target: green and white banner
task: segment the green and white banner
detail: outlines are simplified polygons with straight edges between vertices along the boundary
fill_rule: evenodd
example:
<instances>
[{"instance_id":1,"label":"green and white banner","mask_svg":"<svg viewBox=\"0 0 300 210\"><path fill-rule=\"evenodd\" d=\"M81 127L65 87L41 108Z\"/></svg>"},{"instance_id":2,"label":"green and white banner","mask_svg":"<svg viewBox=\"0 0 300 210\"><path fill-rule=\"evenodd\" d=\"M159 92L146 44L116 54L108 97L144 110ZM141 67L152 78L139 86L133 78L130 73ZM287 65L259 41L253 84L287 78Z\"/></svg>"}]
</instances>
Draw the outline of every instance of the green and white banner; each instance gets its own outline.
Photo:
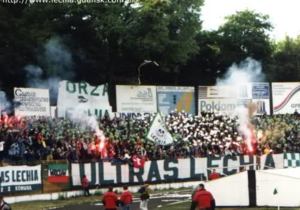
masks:
<instances>
[{"instance_id":1,"label":"green and white banner","mask_svg":"<svg viewBox=\"0 0 300 210\"><path fill-rule=\"evenodd\" d=\"M163 119L160 113L157 113L153 120L149 132L148 130L147 139L156 143L160 145L168 145L173 144L173 138L171 134L169 132L166 127Z\"/></svg>"},{"instance_id":2,"label":"green and white banner","mask_svg":"<svg viewBox=\"0 0 300 210\"><path fill-rule=\"evenodd\" d=\"M285 153L284 156L284 168L296 167L300 167L300 153Z\"/></svg>"},{"instance_id":3,"label":"green and white banner","mask_svg":"<svg viewBox=\"0 0 300 210\"><path fill-rule=\"evenodd\" d=\"M91 185L102 185L104 186L124 184L126 183L131 184L136 184L146 182L152 183L189 181L196 180L198 181L203 180L207 180L213 168L222 175L229 175L237 173L246 169L250 169L254 170L256 165L257 161L255 156L225 156L227 157L205 158L172 159L159 160L157 161L146 161L144 167L138 169L126 164L119 162L113 163L105 162L82 164L72 164L72 186L82 186L81 179L84 174L91 181Z\"/></svg>"},{"instance_id":4,"label":"green and white banner","mask_svg":"<svg viewBox=\"0 0 300 210\"><path fill-rule=\"evenodd\" d=\"M10 166L0 167L1 183L1 192L3 193L18 192L28 191L41 190L42 188L41 168L41 164L37 166Z\"/></svg>"},{"instance_id":5,"label":"green and white banner","mask_svg":"<svg viewBox=\"0 0 300 210\"><path fill-rule=\"evenodd\" d=\"M85 82L74 83L70 81L61 81L59 84L58 100L57 104L58 112L58 117L63 117L68 118L74 113L78 112L82 112L89 116L95 116L100 118L104 118L105 116L112 117L112 109L109 103L107 85L92 86Z\"/></svg>"}]
</instances>

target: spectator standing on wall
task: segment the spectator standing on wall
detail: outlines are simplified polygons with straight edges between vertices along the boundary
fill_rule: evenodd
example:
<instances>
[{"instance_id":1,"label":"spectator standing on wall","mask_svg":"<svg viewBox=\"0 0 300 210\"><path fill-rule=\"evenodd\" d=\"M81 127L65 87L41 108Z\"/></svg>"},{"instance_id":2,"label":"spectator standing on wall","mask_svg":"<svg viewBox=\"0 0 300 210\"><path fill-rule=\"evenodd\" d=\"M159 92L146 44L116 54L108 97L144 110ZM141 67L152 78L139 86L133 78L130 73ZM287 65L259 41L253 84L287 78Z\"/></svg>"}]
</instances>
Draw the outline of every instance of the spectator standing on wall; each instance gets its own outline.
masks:
<instances>
[{"instance_id":1,"label":"spectator standing on wall","mask_svg":"<svg viewBox=\"0 0 300 210\"><path fill-rule=\"evenodd\" d=\"M219 172L218 174L214 168L213 171L210 175L210 180L214 180L220 178Z\"/></svg>"},{"instance_id":2,"label":"spectator standing on wall","mask_svg":"<svg viewBox=\"0 0 300 210\"><path fill-rule=\"evenodd\" d=\"M128 189L128 186L124 186L123 189L124 190L122 194L121 195L121 199L120 197L121 204L123 208L121 209L125 210L129 210L132 208L130 208L133 201L133 198L131 193Z\"/></svg>"},{"instance_id":3,"label":"spectator standing on wall","mask_svg":"<svg viewBox=\"0 0 300 210\"><path fill-rule=\"evenodd\" d=\"M195 210L198 204L199 209L204 210L214 210L215 208L215 202L214 198L210 192L205 190L204 184L200 184L199 187L199 191L193 196L191 208L189 209L194 210Z\"/></svg>"},{"instance_id":4,"label":"spectator standing on wall","mask_svg":"<svg viewBox=\"0 0 300 210\"><path fill-rule=\"evenodd\" d=\"M150 189L149 185L145 183L143 187L140 188L138 192L141 194L140 199L141 199L140 206L140 210L148 210L148 204L150 197Z\"/></svg>"},{"instance_id":5,"label":"spectator standing on wall","mask_svg":"<svg viewBox=\"0 0 300 210\"><path fill-rule=\"evenodd\" d=\"M82 185L84 189L84 195L86 196L90 196L89 189L89 181L86 176L85 174L82 178Z\"/></svg>"},{"instance_id":6,"label":"spectator standing on wall","mask_svg":"<svg viewBox=\"0 0 300 210\"><path fill-rule=\"evenodd\" d=\"M102 200L103 205L104 203L105 209L106 210L117 210L118 202L119 201L118 197L113 191L113 187L109 187L109 191L103 195Z\"/></svg>"}]
</instances>

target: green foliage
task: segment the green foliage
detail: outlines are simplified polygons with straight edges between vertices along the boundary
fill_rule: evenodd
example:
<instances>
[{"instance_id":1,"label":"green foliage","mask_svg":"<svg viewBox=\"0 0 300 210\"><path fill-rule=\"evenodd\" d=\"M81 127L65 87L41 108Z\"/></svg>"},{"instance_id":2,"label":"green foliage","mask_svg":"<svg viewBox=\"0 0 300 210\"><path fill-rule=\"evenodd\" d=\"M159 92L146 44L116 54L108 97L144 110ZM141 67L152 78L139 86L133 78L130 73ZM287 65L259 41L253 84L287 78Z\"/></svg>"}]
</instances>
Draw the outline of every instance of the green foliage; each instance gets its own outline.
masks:
<instances>
[{"instance_id":1,"label":"green foliage","mask_svg":"<svg viewBox=\"0 0 300 210\"><path fill-rule=\"evenodd\" d=\"M268 70L267 72L270 78L274 81L280 81L284 82L289 81L299 81L300 79L300 36L297 37L299 38L293 39L287 36L284 40L278 43L274 46L275 48L272 58L268 64Z\"/></svg>"},{"instance_id":2,"label":"green foliage","mask_svg":"<svg viewBox=\"0 0 300 210\"><path fill-rule=\"evenodd\" d=\"M144 60L156 61L160 66L149 65L142 66L142 84L187 85L214 84L216 77L225 72L228 67L234 62L239 62L249 57L262 61L264 69L270 79L278 81L299 81L300 38L294 40L289 38L277 44L270 41L268 33L273 28L267 16L246 10L232 15L226 18L226 22L216 31L201 31L201 8L204 0L138 0L133 4L36 4L13 7L0 5L0 62L1 68L0 89L12 94L13 87L26 85L25 74L23 69L27 64L39 65L44 71L44 77L64 75L48 69L47 65L40 58L43 54L43 47L54 37L58 37L71 53L74 64L72 68L75 76L74 80L84 80L92 84L109 82L110 88L110 95L115 91L111 88L117 83L137 84L137 69Z\"/></svg>"},{"instance_id":3,"label":"green foliage","mask_svg":"<svg viewBox=\"0 0 300 210\"><path fill-rule=\"evenodd\" d=\"M220 37L219 44L221 51L224 55L222 60L228 65L230 65L234 62L238 62L243 60L248 57L251 57L257 60L261 60L263 61L269 58L272 52L272 48L270 42L269 37L267 33L272 30L272 26L270 22L268 16L253 12L254 11L244 10L246 11L239 12L226 18L227 22L219 28L218 33Z\"/></svg>"}]
</instances>

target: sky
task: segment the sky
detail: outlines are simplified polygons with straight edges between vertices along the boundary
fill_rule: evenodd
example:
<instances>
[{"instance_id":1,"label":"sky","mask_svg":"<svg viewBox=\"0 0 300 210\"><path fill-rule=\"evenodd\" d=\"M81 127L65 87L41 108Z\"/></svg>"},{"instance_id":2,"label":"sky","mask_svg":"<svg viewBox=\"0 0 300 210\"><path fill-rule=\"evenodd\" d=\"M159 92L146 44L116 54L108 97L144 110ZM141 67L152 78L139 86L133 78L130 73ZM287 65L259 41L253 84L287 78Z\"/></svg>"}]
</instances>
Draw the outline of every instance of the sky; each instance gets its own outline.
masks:
<instances>
[{"instance_id":1,"label":"sky","mask_svg":"<svg viewBox=\"0 0 300 210\"><path fill-rule=\"evenodd\" d=\"M228 16L240 11L247 9L270 16L270 20L274 27L273 31L270 34L270 38L274 39L277 41L283 40L286 35L295 38L300 34L300 0L205 0L205 4L202 9L203 30L214 30L224 23L224 17Z\"/></svg>"}]
</instances>

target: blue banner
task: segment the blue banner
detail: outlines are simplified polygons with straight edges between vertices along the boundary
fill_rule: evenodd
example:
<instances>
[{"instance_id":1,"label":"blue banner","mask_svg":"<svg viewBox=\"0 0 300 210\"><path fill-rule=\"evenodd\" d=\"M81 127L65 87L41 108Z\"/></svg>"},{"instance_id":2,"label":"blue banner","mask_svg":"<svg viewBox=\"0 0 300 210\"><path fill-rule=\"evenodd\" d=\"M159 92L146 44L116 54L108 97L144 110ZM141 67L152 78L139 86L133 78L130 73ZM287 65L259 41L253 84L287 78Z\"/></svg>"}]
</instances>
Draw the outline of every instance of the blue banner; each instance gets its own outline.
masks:
<instances>
[{"instance_id":1,"label":"blue banner","mask_svg":"<svg viewBox=\"0 0 300 210\"><path fill-rule=\"evenodd\" d=\"M157 89L157 96L158 110L160 111L162 115L166 115L170 113L172 111L176 110L179 112L184 110L187 113L195 115L195 92L194 87L172 87L158 86Z\"/></svg>"}]
</instances>

